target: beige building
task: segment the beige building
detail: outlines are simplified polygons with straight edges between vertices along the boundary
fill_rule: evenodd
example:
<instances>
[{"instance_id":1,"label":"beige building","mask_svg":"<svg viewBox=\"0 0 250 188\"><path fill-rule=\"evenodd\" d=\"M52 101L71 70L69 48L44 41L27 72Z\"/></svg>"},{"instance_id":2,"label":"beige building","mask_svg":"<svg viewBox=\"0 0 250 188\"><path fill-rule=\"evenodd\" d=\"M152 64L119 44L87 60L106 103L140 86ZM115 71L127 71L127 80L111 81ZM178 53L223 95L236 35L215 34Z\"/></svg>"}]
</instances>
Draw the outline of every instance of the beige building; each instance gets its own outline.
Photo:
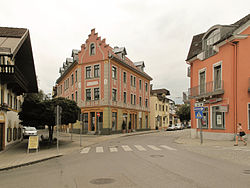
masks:
<instances>
[{"instance_id":1,"label":"beige building","mask_svg":"<svg viewBox=\"0 0 250 188\"><path fill-rule=\"evenodd\" d=\"M151 129L166 129L169 125L169 119L170 121L169 114L169 99L165 96L170 95L170 92L166 89L158 89L152 90L151 88L150 101L150 121Z\"/></svg>"}]
</instances>

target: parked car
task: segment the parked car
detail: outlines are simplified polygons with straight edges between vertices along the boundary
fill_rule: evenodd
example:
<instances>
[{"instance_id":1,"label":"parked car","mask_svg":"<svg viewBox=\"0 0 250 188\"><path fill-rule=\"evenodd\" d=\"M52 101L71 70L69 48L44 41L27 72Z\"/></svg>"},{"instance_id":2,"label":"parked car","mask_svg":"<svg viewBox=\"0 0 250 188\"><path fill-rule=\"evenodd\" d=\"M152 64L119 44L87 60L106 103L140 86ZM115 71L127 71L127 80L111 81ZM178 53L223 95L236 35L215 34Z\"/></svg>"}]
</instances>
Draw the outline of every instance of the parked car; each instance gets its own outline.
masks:
<instances>
[{"instance_id":1,"label":"parked car","mask_svg":"<svg viewBox=\"0 0 250 188\"><path fill-rule=\"evenodd\" d=\"M178 130L182 130L183 128L184 127L180 124L182 123L177 123L176 128Z\"/></svg>"},{"instance_id":2,"label":"parked car","mask_svg":"<svg viewBox=\"0 0 250 188\"><path fill-rule=\"evenodd\" d=\"M23 136L24 138L28 138L30 136L37 136L37 131L35 127L25 127L23 128L24 132L23 130Z\"/></svg>"},{"instance_id":3,"label":"parked car","mask_svg":"<svg viewBox=\"0 0 250 188\"><path fill-rule=\"evenodd\" d=\"M169 128L168 126L167 131L172 131L176 130L176 129L175 125L169 125Z\"/></svg>"}]
</instances>

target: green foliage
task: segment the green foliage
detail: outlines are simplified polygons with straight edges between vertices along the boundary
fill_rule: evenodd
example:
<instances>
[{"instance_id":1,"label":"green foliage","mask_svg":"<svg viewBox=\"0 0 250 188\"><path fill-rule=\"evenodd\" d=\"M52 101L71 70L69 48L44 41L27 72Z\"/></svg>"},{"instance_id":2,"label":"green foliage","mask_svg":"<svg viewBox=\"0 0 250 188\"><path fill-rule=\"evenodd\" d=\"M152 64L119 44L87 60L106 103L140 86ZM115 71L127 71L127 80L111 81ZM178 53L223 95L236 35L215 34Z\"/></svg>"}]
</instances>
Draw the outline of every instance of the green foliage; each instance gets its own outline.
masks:
<instances>
[{"instance_id":1,"label":"green foliage","mask_svg":"<svg viewBox=\"0 0 250 188\"><path fill-rule=\"evenodd\" d=\"M177 110L176 113L180 119L182 121L180 122L186 121L190 121L190 105L186 104L181 105Z\"/></svg>"},{"instance_id":2,"label":"green foliage","mask_svg":"<svg viewBox=\"0 0 250 188\"><path fill-rule=\"evenodd\" d=\"M22 124L26 126L32 126L37 127L42 125L46 125L50 128L49 129L50 140L52 140L53 131L53 127L54 127L56 123L55 121L56 117L55 110L56 106L58 105L62 107L61 121L62 124L67 124L76 122L77 119L80 112L80 108L77 106L76 102L65 98L58 98L52 99L52 100L45 97L42 93L37 93L39 94L26 94L24 98L24 101L22 105L22 110L19 114L19 118L20 118Z\"/></svg>"}]
</instances>

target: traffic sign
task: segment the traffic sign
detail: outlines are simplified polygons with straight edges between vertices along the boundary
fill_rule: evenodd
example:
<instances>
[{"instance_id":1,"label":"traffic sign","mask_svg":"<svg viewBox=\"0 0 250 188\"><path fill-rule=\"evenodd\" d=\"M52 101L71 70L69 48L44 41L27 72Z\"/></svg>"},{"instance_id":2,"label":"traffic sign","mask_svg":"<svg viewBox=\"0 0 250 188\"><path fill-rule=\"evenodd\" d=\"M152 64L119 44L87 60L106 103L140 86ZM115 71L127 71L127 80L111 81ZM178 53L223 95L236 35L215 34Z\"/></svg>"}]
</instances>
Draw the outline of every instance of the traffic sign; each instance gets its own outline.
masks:
<instances>
[{"instance_id":1,"label":"traffic sign","mask_svg":"<svg viewBox=\"0 0 250 188\"><path fill-rule=\"evenodd\" d=\"M203 117L203 112L201 111L195 111L195 118L198 119L202 119Z\"/></svg>"},{"instance_id":2,"label":"traffic sign","mask_svg":"<svg viewBox=\"0 0 250 188\"><path fill-rule=\"evenodd\" d=\"M203 111L204 109L204 107L194 107L194 111Z\"/></svg>"},{"instance_id":3,"label":"traffic sign","mask_svg":"<svg viewBox=\"0 0 250 188\"><path fill-rule=\"evenodd\" d=\"M100 113L98 112L97 111L97 116L100 117Z\"/></svg>"}]
</instances>

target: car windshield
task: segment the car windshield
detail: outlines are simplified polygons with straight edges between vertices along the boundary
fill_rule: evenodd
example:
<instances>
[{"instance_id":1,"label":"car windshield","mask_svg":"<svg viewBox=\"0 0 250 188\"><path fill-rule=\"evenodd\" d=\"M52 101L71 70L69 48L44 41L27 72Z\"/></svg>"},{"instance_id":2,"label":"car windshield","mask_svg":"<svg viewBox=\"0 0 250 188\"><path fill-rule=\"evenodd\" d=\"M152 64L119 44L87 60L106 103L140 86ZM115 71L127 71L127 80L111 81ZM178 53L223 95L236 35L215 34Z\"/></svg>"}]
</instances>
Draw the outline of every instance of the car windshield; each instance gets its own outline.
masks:
<instances>
[{"instance_id":1,"label":"car windshield","mask_svg":"<svg viewBox=\"0 0 250 188\"><path fill-rule=\"evenodd\" d=\"M36 131L36 128L34 127L28 127L27 126L26 131Z\"/></svg>"}]
</instances>

